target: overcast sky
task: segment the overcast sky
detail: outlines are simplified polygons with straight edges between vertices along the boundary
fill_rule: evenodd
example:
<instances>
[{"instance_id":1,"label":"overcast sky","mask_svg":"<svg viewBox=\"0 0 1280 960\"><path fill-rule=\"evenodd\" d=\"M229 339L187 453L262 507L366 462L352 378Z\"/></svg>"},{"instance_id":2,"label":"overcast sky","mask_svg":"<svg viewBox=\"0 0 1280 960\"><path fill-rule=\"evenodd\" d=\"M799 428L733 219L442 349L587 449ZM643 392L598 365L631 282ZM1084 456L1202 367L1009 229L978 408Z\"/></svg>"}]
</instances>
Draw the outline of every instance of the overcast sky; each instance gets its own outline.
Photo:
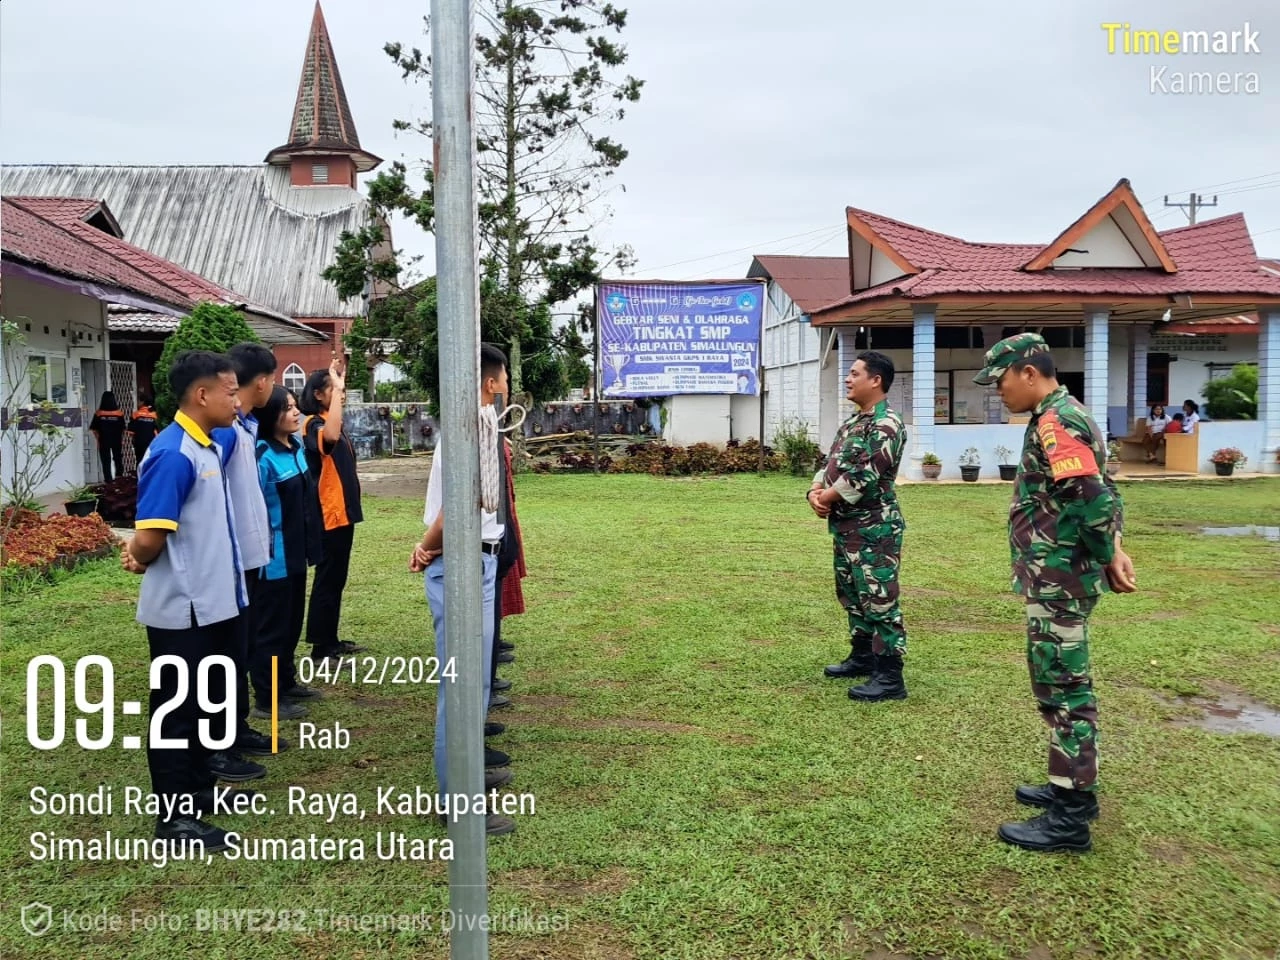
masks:
<instances>
[{"instance_id":1,"label":"overcast sky","mask_svg":"<svg viewBox=\"0 0 1280 960\"><path fill-rule=\"evenodd\" d=\"M603 239L632 244L641 262L635 276L671 279L742 276L754 253L843 254L845 206L852 205L976 241L1047 242L1121 178L1128 177L1159 230L1186 223L1185 213L1162 205L1196 189L1219 199L1201 218L1243 211L1261 255L1280 257L1280 5L1271 0L1106 0L1053 4L987 0L871 4L834 0L633 0L625 37L632 73L645 81L642 99L611 135L629 148ZM5 162L162 163L256 163L286 139L314 0L221 0L216 4L151 0L6 0L0 8L0 149ZM390 39L423 45L422 18L430 4L408 0L324 0L325 15L363 147L388 160L428 155L423 139L392 131L393 118L426 116L431 110L423 88L405 84L381 47ZM1130 22L1136 30L1255 30L1259 53L1200 57L1107 55L1104 21ZM1257 72L1261 92L1201 95L1152 92L1151 69L1163 66L1165 86L1182 71ZM429 255L434 241L412 226L397 224L396 247Z\"/></svg>"}]
</instances>

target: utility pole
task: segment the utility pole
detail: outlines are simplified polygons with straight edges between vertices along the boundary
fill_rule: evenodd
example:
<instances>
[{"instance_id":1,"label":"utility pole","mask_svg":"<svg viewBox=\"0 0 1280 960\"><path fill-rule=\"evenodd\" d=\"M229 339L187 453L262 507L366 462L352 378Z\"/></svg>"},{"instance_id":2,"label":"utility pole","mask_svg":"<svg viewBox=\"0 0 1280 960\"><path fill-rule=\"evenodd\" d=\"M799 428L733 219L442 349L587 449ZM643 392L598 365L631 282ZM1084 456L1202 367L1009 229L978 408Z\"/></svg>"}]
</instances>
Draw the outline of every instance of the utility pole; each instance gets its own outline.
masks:
<instances>
[{"instance_id":1,"label":"utility pole","mask_svg":"<svg viewBox=\"0 0 1280 960\"><path fill-rule=\"evenodd\" d=\"M441 426L448 452L443 469L444 530L445 656L456 664L456 679L440 685L437 695L445 700L447 785L450 798L449 834L457 850L448 870L450 915L454 923L449 942L450 960L488 960L486 810L457 816L451 806L458 795L473 797L484 792L482 663L483 621L479 492L479 310L473 109L473 0L431 0L433 132L436 211L436 258L438 277Z\"/></svg>"},{"instance_id":2,"label":"utility pole","mask_svg":"<svg viewBox=\"0 0 1280 960\"><path fill-rule=\"evenodd\" d=\"M1169 207L1177 207L1186 208L1190 225L1195 225L1197 221L1197 211L1204 207L1216 207L1218 198L1214 195L1212 202L1206 202L1202 195L1192 192L1187 203L1170 203L1167 194L1164 198L1164 206Z\"/></svg>"}]
</instances>

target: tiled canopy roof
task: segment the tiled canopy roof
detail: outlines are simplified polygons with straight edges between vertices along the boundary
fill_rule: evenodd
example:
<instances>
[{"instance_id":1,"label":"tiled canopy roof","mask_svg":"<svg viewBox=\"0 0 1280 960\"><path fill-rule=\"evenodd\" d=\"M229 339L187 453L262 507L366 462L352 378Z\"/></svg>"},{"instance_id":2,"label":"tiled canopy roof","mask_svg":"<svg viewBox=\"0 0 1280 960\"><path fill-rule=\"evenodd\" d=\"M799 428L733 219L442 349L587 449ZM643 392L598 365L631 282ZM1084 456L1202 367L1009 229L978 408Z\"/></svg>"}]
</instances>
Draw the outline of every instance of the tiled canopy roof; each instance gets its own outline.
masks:
<instances>
[{"instance_id":1,"label":"tiled canopy roof","mask_svg":"<svg viewBox=\"0 0 1280 960\"><path fill-rule=\"evenodd\" d=\"M855 208L846 209L851 239L863 240L903 271L898 278L850 293L810 311L814 324L830 324L913 302L947 302L948 298L1008 305L1018 301L1080 298L1150 303L1164 297L1170 305L1197 301L1196 316L1204 316L1208 297L1225 304L1234 300L1246 306L1258 300L1280 302L1280 273L1262 268L1242 215L1237 214L1158 233L1150 229L1125 180L1054 241L1046 245L974 243ZM1102 217L1122 207L1143 247L1143 258L1159 265L1152 267L1052 267L1052 263Z\"/></svg>"}]
</instances>

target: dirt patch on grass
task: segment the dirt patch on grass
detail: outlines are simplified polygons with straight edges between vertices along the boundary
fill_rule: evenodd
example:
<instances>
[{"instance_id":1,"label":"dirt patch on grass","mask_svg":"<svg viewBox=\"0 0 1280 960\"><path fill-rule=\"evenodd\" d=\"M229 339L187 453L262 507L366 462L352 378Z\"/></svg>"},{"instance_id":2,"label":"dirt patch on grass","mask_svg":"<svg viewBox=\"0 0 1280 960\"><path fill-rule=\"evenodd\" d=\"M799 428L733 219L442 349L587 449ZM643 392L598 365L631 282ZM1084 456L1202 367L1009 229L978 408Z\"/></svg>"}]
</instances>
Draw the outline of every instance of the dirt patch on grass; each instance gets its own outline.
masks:
<instances>
[{"instance_id":1,"label":"dirt patch on grass","mask_svg":"<svg viewBox=\"0 0 1280 960\"><path fill-rule=\"evenodd\" d=\"M1172 841L1162 840L1147 845L1145 849L1149 856L1164 863L1178 865L1188 862L1192 856L1190 852Z\"/></svg>"},{"instance_id":2,"label":"dirt patch on grass","mask_svg":"<svg viewBox=\"0 0 1280 960\"><path fill-rule=\"evenodd\" d=\"M554 712L574 705L578 702L574 698L555 695L522 695L513 699L519 713L534 711L545 711Z\"/></svg>"},{"instance_id":3,"label":"dirt patch on grass","mask_svg":"<svg viewBox=\"0 0 1280 960\"><path fill-rule=\"evenodd\" d=\"M621 717L623 718L601 718L577 721L574 725L581 729L624 729L649 730L667 733L699 734L707 732L699 728L691 725L659 720Z\"/></svg>"},{"instance_id":4,"label":"dirt patch on grass","mask_svg":"<svg viewBox=\"0 0 1280 960\"><path fill-rule=\"evenodd\" d=\"M626 944L624 934L618 928L602 923L589 923L569 922L567 929L542 936L519 938L508 938L500 935L493 938L494 955L515 960L635 960L637 954Z\"/></svg>"},{"instance_id":5,"label":"dirt patch on grass","mask_svg":"<svg viewBox=\"0 0 1280 960\"><path fill-rule=\"evenodd\" d=\"M609 867L590 877L582 880L555 876L549 871L533 868L512 871L502 876L500 886L521 891L541 901L547 901L553 904L567 901L580 902L595 896L615 896L634 886L635 880L628 871L620 867Z\"/></svg>"}]
</instances>

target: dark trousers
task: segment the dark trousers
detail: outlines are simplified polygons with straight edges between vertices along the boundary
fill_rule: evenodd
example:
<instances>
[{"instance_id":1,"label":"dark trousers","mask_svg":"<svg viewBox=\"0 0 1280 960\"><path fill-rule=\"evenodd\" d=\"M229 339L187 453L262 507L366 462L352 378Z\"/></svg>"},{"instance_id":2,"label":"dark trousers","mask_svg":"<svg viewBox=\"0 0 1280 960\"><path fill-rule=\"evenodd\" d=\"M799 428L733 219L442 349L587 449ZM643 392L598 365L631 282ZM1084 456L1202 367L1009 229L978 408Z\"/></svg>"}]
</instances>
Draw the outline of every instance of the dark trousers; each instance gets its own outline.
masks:
<instances>
[{"instance_id":1,"label":"dark trousers","mask_svg":"<svg viewBox=\"0 0 1280 960\"><path fill-rule=\"evenodd\" d=\"M347 526L325 531L322 537L323 557L317 565L313 583L306 623L307 642L311 644L313 658L336 654L338 646L338 631L343 591L347 582L353 541L354 525Z\"/></svg>"},{"instance_id":2,"label":"dark trousers","mask_svg":"<svg viewBox=\"0 0 1280 960\"><path fill-rule=\"evenodd\" d=\"M277 684L281 694L297 685L294 661L303 626L306 601L307 574L305 570L279 579L258 581L254 601L256 611L257 635L251 650L250 675L256 702L265 708L271 703L271 657L277 657Z\"/></svg>"},{"instance_id":3,"label":"dark trousers","mask_svg":"<svg viewBox=\"0 0 1280 960\"><path fill-rule=\"evenodd\" d=\"M250 708L249 693L249 677L254 649L257 644L260 582L259 569L245 570L245 579L249 605L242 610L239 619L239 628L235 652L237 692L237 730L241 735L252 731L247 722Z\"/></svg>"},{"instance_id":4,"label":"dark trousers","mask_svg":"<svg viewBox=\"0 0 1280 960\"><path fill-rule=\"evenodd\" d=\"M104 482L109 482L113 479L112 466L114 460L115 472L114 476L123 476L123 450L122 443L113 445L102 445L98 449L103 475Z\"/></svg>"},{"instance_id":5,"label":"dark trousers","mask_svg":"<svg viewBox=\"0 0 1280 960\"><path fill-rule=\"evenodd\" d=\"M199 741L198 724L201 719L210 719L210 737L220 737L225 731L224 721L216 714L201 710L197 693L200 661L216 655L234 656L240 628L239 617L206 626L196 626L193 614L191 627L176 630L147 627L151 661L163 656L178 656L186 666L186 696L163 716L159 725L162 739L186 739L186 747L158 748L148 738L147 757L153 793L170 797L196 791L212 784L208 763L211 751ZM160 688L150 691L149 716L171 706L178 689L178 668L168 664L160 673ZM221 703L227 695L224 669L213 667L207 671L208 702Z\"/></svg>"},{"instance_id":6,"label":"dark trousers","mask_svg":"<svg viewBox=\"0 0 1280 960\"><path fill-rule=\"evenodd\" d=\"M140 465L150 444L150 440L142 441L134 440L133 445L135 453L135 467Z\"/></svg>"}]
</instances>

